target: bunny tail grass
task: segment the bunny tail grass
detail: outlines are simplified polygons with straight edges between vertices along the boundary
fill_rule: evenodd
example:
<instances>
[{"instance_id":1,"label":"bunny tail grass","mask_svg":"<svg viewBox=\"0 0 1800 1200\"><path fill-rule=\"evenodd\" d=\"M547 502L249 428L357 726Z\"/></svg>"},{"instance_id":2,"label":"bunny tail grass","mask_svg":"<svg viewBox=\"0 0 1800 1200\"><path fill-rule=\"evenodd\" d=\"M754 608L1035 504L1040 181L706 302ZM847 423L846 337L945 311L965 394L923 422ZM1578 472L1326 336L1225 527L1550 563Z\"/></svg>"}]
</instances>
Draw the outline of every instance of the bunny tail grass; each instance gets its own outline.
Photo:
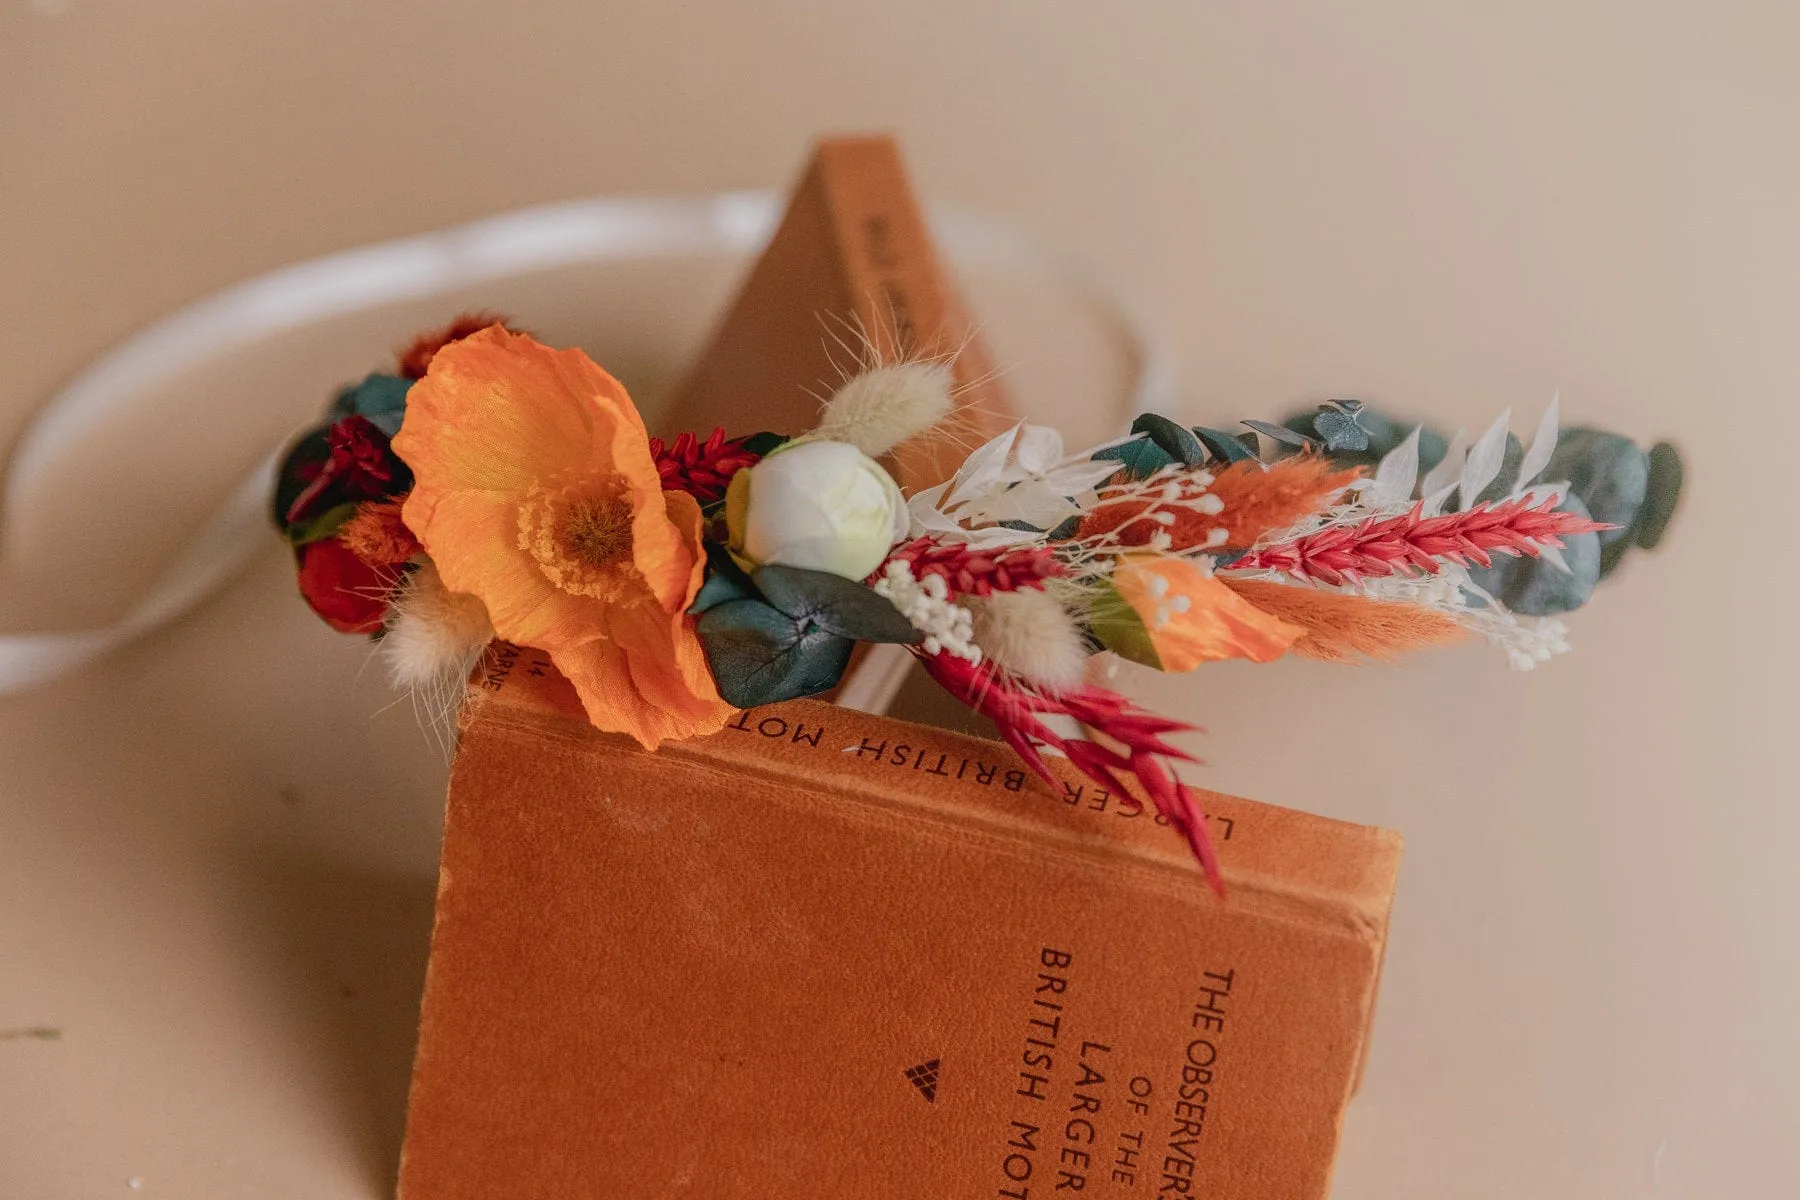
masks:
<instances>
[{"instance_id":1,"label":"bunny tail grass","mask_svg":"<svg viewBox=\"0 0 1800 1200\"><path fill-rule=\"evenodd\" d=\"M379 651L396 686L433 695L448 686L459 686L495 634L482 602L474 597L448 591L432 563L424 562L411 571L395 593Z\"/></svg>"},{"instance_id":2,"label":"bunny tail grass","mask_svg":"<svg viewBox=\"0 0 1800 1200\"><path fill-rule=\"evenodd\" d=\"M807 438L847 442L870 457L879 457L908 439L927 430L944 420L952 410L953 375L947 362L913 361L875 367L852 377L827 400L819 426L808 434Z\"/></svg>"},{"instance_id":3,"label":"bunny tail grass","mask_svg":"<svg viewBox=\"0 0 1800 1200\"><path fill-rule=\"evenodd\" d=\"M1082 685L1088 654L1083 638L1062 602L1042 589L1021 589L964 601L973 613L973 638L987 658L998 667L1054 694Z\"/></svg>"}]
</instances>

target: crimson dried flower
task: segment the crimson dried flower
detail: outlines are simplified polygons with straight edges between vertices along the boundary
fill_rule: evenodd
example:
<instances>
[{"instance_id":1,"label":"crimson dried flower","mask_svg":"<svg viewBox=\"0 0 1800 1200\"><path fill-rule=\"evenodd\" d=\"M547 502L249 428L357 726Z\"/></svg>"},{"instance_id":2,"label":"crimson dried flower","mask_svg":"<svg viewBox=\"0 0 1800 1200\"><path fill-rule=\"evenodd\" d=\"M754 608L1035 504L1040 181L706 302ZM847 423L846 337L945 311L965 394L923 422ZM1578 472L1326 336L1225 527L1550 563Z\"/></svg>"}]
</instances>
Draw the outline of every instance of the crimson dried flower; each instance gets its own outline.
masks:
<instances>
[{"instance_id":1,"label":"crimson dried flower","mask_svg":"<svg viewBox=\"0 0 1800 1200\"><path fill-rule=\"evenodd\" d=\"M405 490L411 483L410 471L392 451L388 435L362 415L349 415L335 422L327 432L328 455L306 487L296 496L285 515L288 525L297 524L340 504L385 498Z\"/></svg>"},{"instance_id":2,"label":"crimson dried flower","mask_svg":"<svg viewBox=\"0 0 1800 1200\"><path fill-rule=\"evenodd\" d=\"M749 438L727 438L722 427L716 427L703 443L692 432L682 432L671 445L656 437L649 438L650 451L665 490L687 492L704 507L722 501L731 479L738 471L756 464L763 456L748 447Z\"/></svg>"},{"instance_id":3,"label":"crimson dried flower","mask_svg":"<svg viewBox=\"0 0 1800 1200\"><path fill-rule=\"evenodd\" d=\"M1066 574L1066 569L1046 546L1005 548L981 550L959 542L945 542L928 535L914 539L895 549L886 561L903 561L909 565L914 579L921 580L931 575L941 576L954 594L984 597L996 591L1004 592L1025 588L1043 588L1047 579Z\"/></svg>"}]
</instances>

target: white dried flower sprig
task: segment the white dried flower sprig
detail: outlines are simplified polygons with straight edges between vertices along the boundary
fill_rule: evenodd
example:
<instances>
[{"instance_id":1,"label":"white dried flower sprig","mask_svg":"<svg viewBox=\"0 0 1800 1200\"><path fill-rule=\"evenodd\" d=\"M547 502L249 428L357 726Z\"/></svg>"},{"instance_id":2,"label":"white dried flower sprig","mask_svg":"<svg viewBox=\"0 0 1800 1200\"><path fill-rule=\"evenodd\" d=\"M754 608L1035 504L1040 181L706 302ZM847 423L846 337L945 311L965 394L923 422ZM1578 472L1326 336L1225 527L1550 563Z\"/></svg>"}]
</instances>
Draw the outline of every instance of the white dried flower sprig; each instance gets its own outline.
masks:
<instances>
[{"instance_id":1,"label":"white dried flower sprig","mask_svg":"<svg viewBox=\"0 0 1800 1200\"><path fill-rule=\"evenodd\" d=\"M1353 591L1373 598L1414 604L1443 613L1504 652L1513 670L1529 670L1570 650L1567 625L1556 618L1519 616L1475 585L1467 568L1447 562L1438 574L1367 579L1339 590Z\"/></svg>"},{"instance_id":2,"label":"white dried flower sprig","mask_svg":"<svg viewBox=\"0 0 1800 1200\"><path fill-rule=\"evenodd\" d=\"M977 665L982 662L982 652L974 638L974 618L970 610L951 599L946 581L941 575L929 574L921 580L915 578L909 563L895 558L887 563L873 590L886 598L925 636L920 648L926 655L949 654Z\"/></svg>"}]
</instances>

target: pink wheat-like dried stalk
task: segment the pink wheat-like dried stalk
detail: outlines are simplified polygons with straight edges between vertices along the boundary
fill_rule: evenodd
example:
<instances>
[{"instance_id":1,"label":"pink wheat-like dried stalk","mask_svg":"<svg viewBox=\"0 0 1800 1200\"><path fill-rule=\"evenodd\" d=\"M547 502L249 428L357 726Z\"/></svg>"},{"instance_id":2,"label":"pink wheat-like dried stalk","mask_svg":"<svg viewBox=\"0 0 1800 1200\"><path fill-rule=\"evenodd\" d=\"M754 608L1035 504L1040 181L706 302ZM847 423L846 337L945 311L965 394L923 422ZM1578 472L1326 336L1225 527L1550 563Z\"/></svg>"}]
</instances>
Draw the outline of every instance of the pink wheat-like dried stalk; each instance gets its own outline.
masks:
<instances>
[{"instance_id":1,"label":"pink wheat-like dried stalk","mask_svg":"<svg viewBox=\"0 0 1800 1200\"><path fill-rule=\"evenodd\" d=\"M1219 866L1198 797L1167 768L1166 759L1196 760L1162 739L1165 734L1194 730L1193 726L1144 711L1119 694L1089 684L1051 696L1009 678L986 663L978 665L950 654L920 655L928 673L953 696L993 721L1006 741L1031 768L1055 789L1060 783L1041 755L1040 744L1064 753L1083 774L1119 796L1133 796L1123 780L1127 774L1135 778L1160 813L1183 834L1201 864L1207 882L1217 894L1225 894ZM1045 714L1063 714L1119 744L1120 749L1082 738L1064 738L1038 719Z\"/></svg>"},{"instance_id":2,"label":"pink wheat-like dried stalk","mask_svg":"<svg viewBox=\"0 0 1800 1200\"><path fill-rule=\"evenodd\" d=\"M1559 500L1554 495L1537 504L1528 496L1494 505L1481 503L1466 511L1425 518L1418 504L1408 513L1390 518L1372 518L1357 525L1332 528L1252 552L1228 564L1230 570L1270 570L1330 585L1415 572L1436 575L1444 562L1489 567L1494 554L1537 557L1544 546L1561 548L1563 536L1614 528L1571 513L1552 511Z\"/></svg>"},{"instance_id":3,"label":"pink wheat-like dried stalk","mask_svg":"<svg viewBox=\"0 0 1800 1200\"><path fill-rule=\"evenodd\" d=\"M908 563L916 580L935 574L944 577L947 587L955 594L985 597L995 591L1010 591L1022 588L1043 588L1045 579L1066 574L1066 569L1046 546L979 551L960 543L940 541L937 537L927 536L914 539L896 548L886 561L902 560Z\"/></svg>"}]
</instances>

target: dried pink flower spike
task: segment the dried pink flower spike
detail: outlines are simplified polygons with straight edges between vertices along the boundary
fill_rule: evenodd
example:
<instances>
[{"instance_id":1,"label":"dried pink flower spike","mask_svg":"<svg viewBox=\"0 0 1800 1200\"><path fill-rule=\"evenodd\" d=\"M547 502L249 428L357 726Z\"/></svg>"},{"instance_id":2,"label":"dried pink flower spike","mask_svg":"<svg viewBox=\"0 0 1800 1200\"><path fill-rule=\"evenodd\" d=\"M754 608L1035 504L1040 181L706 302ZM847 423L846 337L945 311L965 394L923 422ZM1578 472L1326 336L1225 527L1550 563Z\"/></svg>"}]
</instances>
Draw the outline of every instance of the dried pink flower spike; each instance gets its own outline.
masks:
<instances>
[{"instance_id":1,"label":"dried pink flower spike","mask_svg":"<svg viewBox=\"0 0 1800 1200\"><path fill-rule=\"evenodd\" d=\"M994 722L1001 735L1021 758L1054 788L1061 784L1044 760L1039 745L1048 746L1066 755L1082 773L1120 796L1132 796L1123 778L1131 774L1162 816L1184 836L1200 862L1208 885L1222 897L1224 888L1216 852L1206 828L1204 813L1195 794L1167 769L1166 759L1196 760L1162 739L1165 734L1189 731L1196 727L1139 709L1124 696L1090 684L1051 696L1010 678L988 663L976 664L948 654L920 655L928 673L955 697ZM1119 749L1089 739L1059 736L1038 718L1047 714L1066 715L1118 745Z\"/></svg>"},{"instance_id":2,"label":"dried pink flower spike","mask_svg":"<svg viewBox=\"0 0 1800 1200\"><path fill-rule=\"evenodd\" d=\"M1489 567L1494 553L1538 557L1543 546L1561 548L1563 536L1614 528L1575 514L1553 511L1559 499L1553 495L1539 503L1528 496L1494 505L1480 504L1466 511L1425 518L1419 505L1401 516L1369 519L1357 525L1331 528L1252 552L1228 564L1230 570L1270 570L1335 586L1356 580L1414 573L1437 574L1444 562Z\"/></svg>"}]
</instances>

